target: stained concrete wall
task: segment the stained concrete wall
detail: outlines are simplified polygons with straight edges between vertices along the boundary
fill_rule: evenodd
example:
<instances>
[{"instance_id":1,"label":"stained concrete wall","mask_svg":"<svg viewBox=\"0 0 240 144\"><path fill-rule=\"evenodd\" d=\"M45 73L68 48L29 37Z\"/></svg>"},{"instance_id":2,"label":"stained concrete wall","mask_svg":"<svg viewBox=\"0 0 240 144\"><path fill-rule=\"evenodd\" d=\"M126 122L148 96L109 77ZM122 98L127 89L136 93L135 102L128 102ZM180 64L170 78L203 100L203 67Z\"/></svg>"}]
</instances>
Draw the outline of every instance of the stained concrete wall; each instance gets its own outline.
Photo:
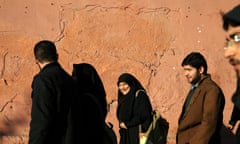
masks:
<instances>
[{"instance_id":1,"label":"stained concrete wall","mask_svg":"<svg viewBox=\"0 0 240 144\"><path fill-rule=\"evenodd\" d=\"M55 40L59 54L60 62L67 71L71 73L73 63L87 62L94 65L102 78L106 89L108 102L116 100L117 94L117 87L116 82L119 75L124 72L129 72L135 75L142 83L146 88L152 102L154 108L160 111L163 116L170 122L170 128L168 136L168 144L174 144L177 126L178 117L189 86L182 73L181 62L185 55L193 51L198 51L205 55L209 65L209 72L214 80L222 87L226 97L226 104L224 112L224 123L227 125L231 112L232 106L230 99L235 87L235 77L232 69L223 56L223 47L225 38L221 20L220 11L226 11L240 2L237 0L204 0L200 1L186 0L172 0L168 1L160 0L154 0L150 1L142 0L135 1L121 0L104 0L100 1L88 0L79 1L75 0L57 0L47 1L37 0L33 1L29 0L0 0L0 113L0 143L5 144L23 144L27 143L28 137L31 106L31 83L33 76L39 71L34 62L33 53L33 45L38 41L44 39ZM114 129L118 135L118 125L115 114L117 103L113 102L110 106L110 111L106 119L114 124ZM224 133L226 139L230 137Z\"/></svg>"}]
</instances>

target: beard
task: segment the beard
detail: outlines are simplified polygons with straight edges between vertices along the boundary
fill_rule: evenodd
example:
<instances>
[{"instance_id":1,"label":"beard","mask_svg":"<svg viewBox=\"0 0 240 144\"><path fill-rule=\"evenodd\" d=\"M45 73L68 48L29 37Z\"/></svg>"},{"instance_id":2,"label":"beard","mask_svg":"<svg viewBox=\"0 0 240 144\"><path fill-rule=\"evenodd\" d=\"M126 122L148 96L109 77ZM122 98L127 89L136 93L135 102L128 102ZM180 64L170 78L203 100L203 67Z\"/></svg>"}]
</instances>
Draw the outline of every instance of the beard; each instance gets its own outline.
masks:
<instances>
[{"instance_id":1,"label":"beard","mask_svg":"<svg viewBox=\"0 0 240 144\"><path fill-rule=\"evenodd\" d=\"M191 84L194 85L200 81L201 79L201 75L202 74L198 73L195 78L191 81Z\"/></svg>"}]
</instances>

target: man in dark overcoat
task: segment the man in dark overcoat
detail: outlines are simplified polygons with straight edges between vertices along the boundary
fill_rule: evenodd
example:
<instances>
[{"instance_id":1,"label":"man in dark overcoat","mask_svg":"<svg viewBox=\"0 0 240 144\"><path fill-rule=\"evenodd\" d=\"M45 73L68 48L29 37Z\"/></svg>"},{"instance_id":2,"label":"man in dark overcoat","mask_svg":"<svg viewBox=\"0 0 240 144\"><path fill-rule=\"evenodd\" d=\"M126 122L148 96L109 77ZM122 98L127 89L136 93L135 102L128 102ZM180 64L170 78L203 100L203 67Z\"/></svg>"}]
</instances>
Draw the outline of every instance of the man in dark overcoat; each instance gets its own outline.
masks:
<instances>
[{"instance_id":1,"label":"man in dark overcoat","mask_svg":"<svg viewBox=\"0 0 240 144\"><path fill-rule=\"evenodd\" d=\"M37 43L34 48L34 54L36 62L40 69L40 71L34 78L32 84L32 102L31 117L29 137L29 144L63 144L66 131L67 127L67 117L69 110L73 89L73 81L70 75L62 68L58 62L58 56L55 45L52 41L44 40Z\"/></svg>"}]
</instances>

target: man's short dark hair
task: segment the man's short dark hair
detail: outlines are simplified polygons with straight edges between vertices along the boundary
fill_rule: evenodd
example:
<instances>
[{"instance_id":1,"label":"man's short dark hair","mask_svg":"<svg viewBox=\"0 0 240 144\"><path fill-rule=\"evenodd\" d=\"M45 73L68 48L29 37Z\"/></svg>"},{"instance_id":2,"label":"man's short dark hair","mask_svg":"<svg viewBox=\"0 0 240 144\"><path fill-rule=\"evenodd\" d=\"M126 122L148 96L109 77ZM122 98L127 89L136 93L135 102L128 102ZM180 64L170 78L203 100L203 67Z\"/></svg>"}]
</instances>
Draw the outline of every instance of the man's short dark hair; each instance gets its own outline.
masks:
<instances>
[{"instance_id":1,"label":"man's short dark hair","mask_svg":"<svg viewBox=\"0 0 240 144\"><path fill-rule=\"evenodd\" d=\"M198 52L192 52L186 56L182 62L182 64L180 65L184 66L189 65L197 69L201 69L199 68L203 66L204 70L203 74L207 74L207 72L208 68L207 63L203 55Z\"/></svg>"},{"instance_id":2,"label":"man's short dark hair","mask_svg":"<svg viewBox=\"0 0 240 144\"><path fill-rule=\"evenodd\" d=\"M43 41L39 41L34 47L34 54L36 59L40 62L54 62L58 60L58 55L57 53L55 44L51 41L47 40L41 40Z\"/></svg>"},{"instance_id":3,"label":"man's short dark hair","mask_svg":"<svg viewBox=\"0 0 240 144\"><path fill-rule=\"evenodd\" d=\"M236 26L240 26L240 5L237 6L233 8L233 9L228 12L222 15L224 16L222 16L223 22L223 28L224 30L228 30L229 26L236 27Z\"/></svg>"}]
</instances>

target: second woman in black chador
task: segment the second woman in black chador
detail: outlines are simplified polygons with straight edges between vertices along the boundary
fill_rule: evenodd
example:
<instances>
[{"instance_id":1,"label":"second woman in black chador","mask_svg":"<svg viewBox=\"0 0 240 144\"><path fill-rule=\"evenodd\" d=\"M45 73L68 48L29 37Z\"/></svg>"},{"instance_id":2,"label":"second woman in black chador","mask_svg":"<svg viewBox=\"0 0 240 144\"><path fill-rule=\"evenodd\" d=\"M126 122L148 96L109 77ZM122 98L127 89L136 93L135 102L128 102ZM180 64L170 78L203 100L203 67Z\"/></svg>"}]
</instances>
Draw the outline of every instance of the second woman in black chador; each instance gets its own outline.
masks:
<instances>
[{"instance_id":1,"label":"second woman in black chador","mask_svg":"<svg viewBox=\"0 0 240 144\"><path fill-rule=\"evenodd\" d=\"M151 122L152 118L151 116L152 108L151 103L147 94L145 90L139 81L132 75L128 73L124 73L120 75L120 76L117 83L118 87L118 97L117 116L118 120L120 129L119 128L120 138L120 144L139 144L139 125L141 125L141 127L142 131L146 131Z\"/></svg>"}]
</instances>

